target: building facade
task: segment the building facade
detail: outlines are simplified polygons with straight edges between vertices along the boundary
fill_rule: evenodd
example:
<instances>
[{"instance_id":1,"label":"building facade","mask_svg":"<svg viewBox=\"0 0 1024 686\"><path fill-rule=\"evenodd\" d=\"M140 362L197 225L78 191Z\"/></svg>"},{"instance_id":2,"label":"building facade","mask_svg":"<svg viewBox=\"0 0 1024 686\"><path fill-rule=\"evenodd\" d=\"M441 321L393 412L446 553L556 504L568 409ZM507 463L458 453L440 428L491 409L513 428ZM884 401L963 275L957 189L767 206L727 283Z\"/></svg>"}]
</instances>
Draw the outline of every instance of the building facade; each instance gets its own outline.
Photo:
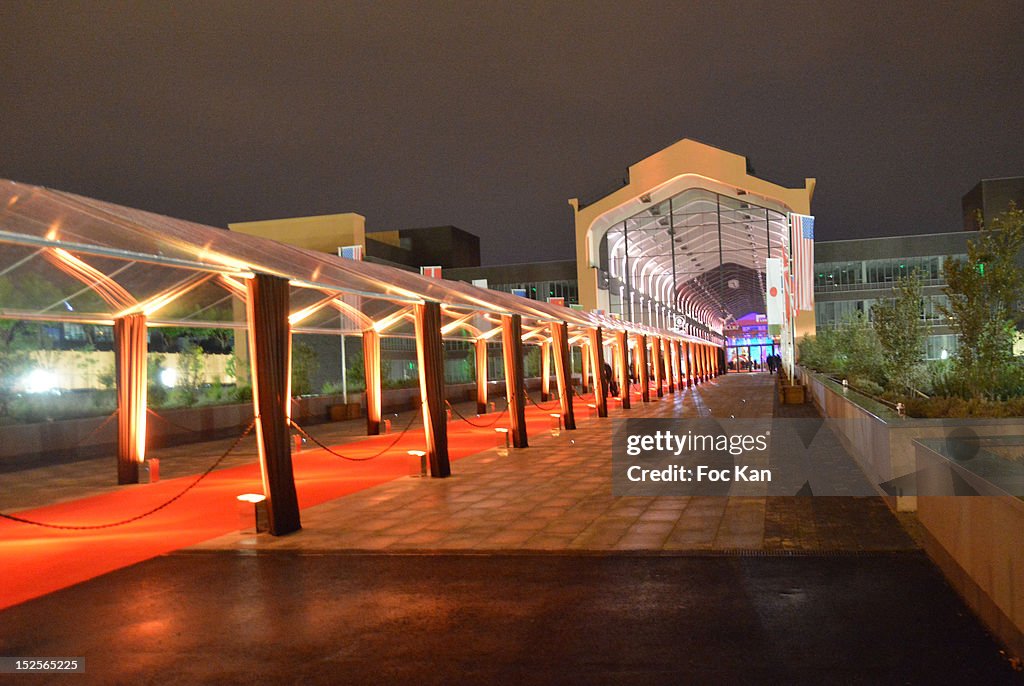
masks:
<instances>
[{"instance_id":1,"label":"building facade","mask_svg":"<svg viewBox=\"0 0 1024 686\"><path fill-rule=\"evenodd\" d=\"M900 277L906 277L916 273L922 282L924 301L920 317L929 325L925 354L926 359L944 359L954 354L957 347L956 334L948 327L941 306L949 301L943 291L945 285L944 264L945 258L966 259L968 241L978 237L975 232L958 232L815 242L815 279L814 290L816 327L835 328L861 311L870 321L872 307L877 303L893 299L893 287Z\"/></svg>"},{"instance_id":2,"label":"building facade","mask_svg":"<svg viewBox=\"0 0 1024 686\"><path fill-rule=\"evenodd\" d=\"M747 158L686 138L629 167L625 186L588 204L571 198L575 221L579 298L583 308L603 310L630 321L675 329L723 345L725 327L752 312L765 312L765 259L780 256L788 249L789 235L787 213L809 214L815 181L807 178L802 188L788 188L754 176ZM813 312L799 312L794 325L796 338L815 333Z\"/></svg>"},{"instance_id":3,"label":"building facade","mask_svg":"<svg viewBox=\"0 0 1024 686\"><path fill-rule=\"evenodd\" d=\"M443 273L443 277L472 283L486 280L487 288L510 293L520 293L531 299L545 301L549 298L564 298L565 305L579 305L579 299L576 268L574 260L540 262L477 267L445 269Z\"/></svg>"}]
</instances>

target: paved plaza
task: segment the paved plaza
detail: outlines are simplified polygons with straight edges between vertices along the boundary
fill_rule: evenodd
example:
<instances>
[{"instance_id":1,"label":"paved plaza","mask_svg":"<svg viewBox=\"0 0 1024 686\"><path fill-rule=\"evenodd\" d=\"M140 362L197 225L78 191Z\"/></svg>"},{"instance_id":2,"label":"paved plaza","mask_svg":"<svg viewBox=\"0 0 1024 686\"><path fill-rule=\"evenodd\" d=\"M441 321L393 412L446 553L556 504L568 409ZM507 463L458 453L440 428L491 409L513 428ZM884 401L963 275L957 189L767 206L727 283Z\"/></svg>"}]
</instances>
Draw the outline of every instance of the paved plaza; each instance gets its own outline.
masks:
<instances>
[{"instance_id":1,"label":"paved plaza","mask_svg":"<svg viewBox=\"0 0 1024 686\"><path fill-rule=\"evenodd\" d=\"M866 551L908 550L916 547L879 498L729 497L716 496L662 497L613 497L611 480L612 420L588 417L585 406L577 408L579 429L531 438L530 448L504 451L497 448L455 462L451 479L402 478L303 511L303 531L281 538L232 534L196 546L202 549L421 551L732 551L739 550ZM733 374L648 403L635 402L628 412L612 405L612 417L712 417L762 418L791 411L774 403L774 378L766 374ZM855 470L852 460L837 446L837 454ZM807 414L806 408L797 408L795 415Z\"/></svg>"}]
</instances>

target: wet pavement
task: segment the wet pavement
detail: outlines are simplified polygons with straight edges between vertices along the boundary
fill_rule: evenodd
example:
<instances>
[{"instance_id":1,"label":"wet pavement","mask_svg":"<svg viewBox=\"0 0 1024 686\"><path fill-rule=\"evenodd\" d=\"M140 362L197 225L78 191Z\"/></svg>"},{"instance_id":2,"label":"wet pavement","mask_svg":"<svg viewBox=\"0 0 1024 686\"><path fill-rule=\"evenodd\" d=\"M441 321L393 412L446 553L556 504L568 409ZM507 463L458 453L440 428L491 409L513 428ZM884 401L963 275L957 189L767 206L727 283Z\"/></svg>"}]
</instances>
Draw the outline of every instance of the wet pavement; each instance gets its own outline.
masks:
<instances>
[{"instance_id":1,"label":"wet pavement","mask_svg":"<svg viewBox=\"0 0 1024 686\"><path fill-rule=\"evenodd\" d=\"M832 684L1024 684L922 553L657 556L632 554L416 555L200 552L172 554L125 569L0 613L0 655L84 656L87 673L73 676L7 678L9 683L162 684Z\"/></svg>"},{"instance_id":2,"label":"wet pavement","mask_svg":"<svg viewBox=\"0 0 1024 686\"><path fill-rule=\"evenodd\" d=\"M531 438L531 448L504 453L496 448L457 461L452 479L401 478L302 511L303 531L284 537L234 533L112 573L0 612L0 656L84 656L88 668L77 683L638 683L755 683L974 684L1024 683L880 498L824 497L612 497L610 480L611 422L580 416L580 430ZM629 416L806 416L809 408L780 408L773 399L771 377L735 374L653 403L636 405ZM220 443L164 452L168 463L187 473ZM314 434L353 441L358 432L352 424L316 427ZM68 478L68 487L87 488L90 481Z\"/></svg>"}]
</instances>

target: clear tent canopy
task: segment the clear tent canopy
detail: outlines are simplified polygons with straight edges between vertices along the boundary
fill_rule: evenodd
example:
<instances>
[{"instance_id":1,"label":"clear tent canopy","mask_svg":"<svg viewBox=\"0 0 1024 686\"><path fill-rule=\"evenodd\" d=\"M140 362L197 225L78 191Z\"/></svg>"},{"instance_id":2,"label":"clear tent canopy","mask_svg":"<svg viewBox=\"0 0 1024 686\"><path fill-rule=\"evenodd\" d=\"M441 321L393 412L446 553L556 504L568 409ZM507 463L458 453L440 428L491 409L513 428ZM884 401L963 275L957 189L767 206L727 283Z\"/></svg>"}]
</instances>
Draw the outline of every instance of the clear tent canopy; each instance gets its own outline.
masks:
<instances>
[{"instance_id":1,"label":"clear tent canopy","mask_svg":"<svg viewBox=\"0 0 1024 686\"><path fill-rule=\"evenodd\" d=\"M681 379L684 367L697 381L719 371L715 353L705 340L600 313L585 312L452 281L435 279L392 267L351 260L45 188L0 180L0 319L113 325L116 363L118 483L137 483L147 444L146 334L150 327L173 326L244 329L247 335L258 451L271 530L276 535L300 529L288 435L292 428L289 375L292 333L359 335L363 340L368 433L381 433L380 341L383 336L415 338L426 450L433 477L450 475L445 420L444 340L474 341L476 350L477 407L487 404L487 341L501 340L511 434L516 447L526 446L523 343L532 343L553 354L564 424L572 429L571 345L587 346L593 375L598 416L607 416L604 346L614 348L623 409L629 402L628 370L635 364L638 379L646 379L650 368L659 396L663 380ZM648 400L649 384L642 383L643 400ZM634 363L629 361L629 348L635 348Z\"/></svg>"},{"instance_id":2,"label":"clear tent canopy","mask_svg":"<svg viewBox=\"0 0 1024 686\"><path fill-rule=\"evenodd\" d=\"M443 304L446 338L476 338L492 332L500 315L518 314L531 324L565 321L575 331L597 326L668 336L676 334L609 316L562 307L452 281L433 279L393 267L351 260L49 189L3 180L0 191L0 277L10 284L0 305L0 318L110 324L118 317L137 312L147 314L149 326L245 327L245 310L236 306L244 294L244 280L256 272L287 278L290 284L291 323L295 333L359 333L371 327L394 336L410 335L409 305L430 300Z\"/></svg>"}]
</instances>

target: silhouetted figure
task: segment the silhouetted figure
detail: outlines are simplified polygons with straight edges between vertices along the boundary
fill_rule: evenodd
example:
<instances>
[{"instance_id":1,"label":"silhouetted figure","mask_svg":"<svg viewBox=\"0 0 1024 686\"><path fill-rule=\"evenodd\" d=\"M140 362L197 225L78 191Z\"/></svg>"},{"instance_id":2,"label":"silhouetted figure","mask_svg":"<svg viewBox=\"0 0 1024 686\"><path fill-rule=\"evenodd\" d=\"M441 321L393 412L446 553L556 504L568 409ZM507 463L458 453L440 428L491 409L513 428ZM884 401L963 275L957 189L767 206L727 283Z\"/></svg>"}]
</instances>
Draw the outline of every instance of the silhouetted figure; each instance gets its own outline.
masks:
<instances>
[{"instance_id":1,"label":"silhouetted figure","mask_svg":"<svg viewBox=\"0 0 1024 686\"><path fill-rule=\"evenodd\" d=\"M617 384L613 376L611 364L607 363L604 363L603 372L605 394L606 398L610 393L613 397L618 395L618 389Z\"/></svg>"}]
</instances>

